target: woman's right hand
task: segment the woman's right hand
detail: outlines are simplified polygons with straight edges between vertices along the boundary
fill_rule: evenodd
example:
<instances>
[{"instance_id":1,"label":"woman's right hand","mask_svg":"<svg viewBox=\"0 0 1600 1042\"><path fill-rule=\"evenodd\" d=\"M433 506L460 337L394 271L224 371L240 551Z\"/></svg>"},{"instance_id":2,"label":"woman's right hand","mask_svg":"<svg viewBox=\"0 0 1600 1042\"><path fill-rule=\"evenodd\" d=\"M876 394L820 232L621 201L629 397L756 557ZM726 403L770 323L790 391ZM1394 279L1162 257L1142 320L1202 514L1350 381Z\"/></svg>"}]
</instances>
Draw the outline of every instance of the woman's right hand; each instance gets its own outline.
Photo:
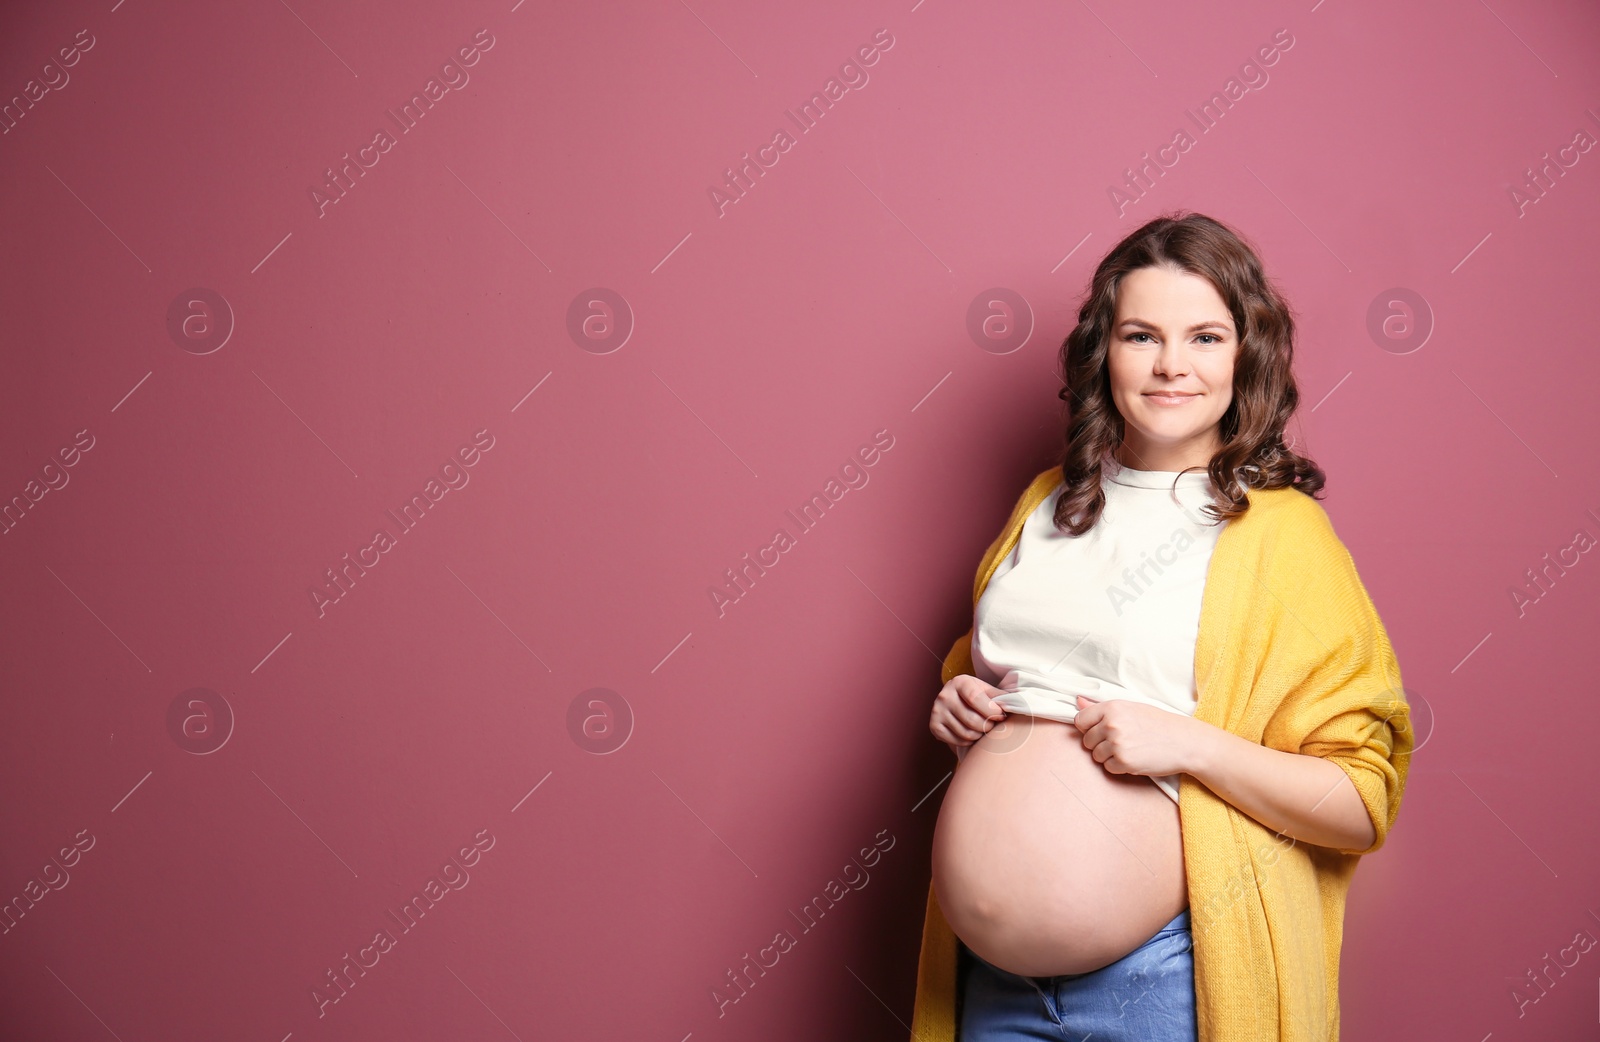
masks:
<instances>
[{"instance_id":1,"label":"woman's right hand","mask_svg":"<svg viewBox=\"0 0 1600 1042\"><path fill-rule=\"evenodd\" d=\"M963 674L952 678L936 696L930 716L930 730L933 736L951 748L960 759L963 750L987 733L1007 714L994 700L994 696L1004 692L972 675Z\"/></svg>"}]
</instances>

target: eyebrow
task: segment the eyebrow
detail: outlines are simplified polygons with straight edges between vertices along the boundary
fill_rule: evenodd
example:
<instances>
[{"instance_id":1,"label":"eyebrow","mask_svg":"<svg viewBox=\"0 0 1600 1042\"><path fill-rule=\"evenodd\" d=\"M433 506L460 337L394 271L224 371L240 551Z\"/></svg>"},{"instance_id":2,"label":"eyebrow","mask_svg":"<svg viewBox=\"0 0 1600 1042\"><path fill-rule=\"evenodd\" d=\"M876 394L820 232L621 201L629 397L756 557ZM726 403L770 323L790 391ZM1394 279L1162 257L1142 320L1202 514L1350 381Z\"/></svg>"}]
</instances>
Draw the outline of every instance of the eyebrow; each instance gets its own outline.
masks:
<instances>
[{"instance_id":1,"label":"eyebrow","mask_svg":"<svg viewBox=\"0 0 1600 1042\"><path fill-rule=\"evenodd\" d=\"M1231 333L1233 328L1230 324L1217 320L1213 320L1196 324L1189 327L1186 332L1193 333L1210 328L1218 328ZM1119 323L1118 326L1133 325L1152 330L1160 331L1160 327L1143 319L1135 318L1128 318Z\"/></svg>"}]
</instances>

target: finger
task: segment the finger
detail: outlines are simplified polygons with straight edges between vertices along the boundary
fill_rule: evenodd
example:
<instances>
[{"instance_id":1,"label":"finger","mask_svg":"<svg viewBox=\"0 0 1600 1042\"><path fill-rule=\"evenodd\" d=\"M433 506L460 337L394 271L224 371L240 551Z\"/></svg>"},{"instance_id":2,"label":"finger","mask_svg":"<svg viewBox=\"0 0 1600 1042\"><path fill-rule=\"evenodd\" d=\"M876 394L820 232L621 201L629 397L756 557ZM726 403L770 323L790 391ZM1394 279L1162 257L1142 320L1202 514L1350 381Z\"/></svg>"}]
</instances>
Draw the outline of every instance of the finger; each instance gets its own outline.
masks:
<instances>
[{"instance_id":1,"label":"finger","mask_svg":"<svg viewBox=\"0 0 1600 1042\"><path fill-rule=\"evenodd\" d=\"M965 748L971 746L973 742L955 735L952 735L942 740L945 744L953 749L960 748Z\"/></svg>"},{"instance_id":2,"label":"finger","mask_svg":"<svg viewBox=\"0 0 1600 1042\"><path fill-rule=\"evenodd\" d=\"M950 734L964 743L973 743L982 737L982 731L976 731L957 720L951 720L949 729Z\"/></svg>"},{"instance_id":3,"label":"finger","mask_svg":"<svg viewBox=\"0 0 1600 1042\"><path fill-rule=\"evenodd\" d=\"M969 727L959 719L953 716L948 716L943 723L943 729L948 735L964 744L971 744L986 733L980 728Z\"/></svg>"},{"instance_id":4,"label":"finger","mask_svg":"<svg viewBox=\"0 0 1600 1042\"><path fill-rule=\"evenodd\" d=\"M979 711L967 706L962 706L959 711L959 718L964 725L980 733L985 733L994 726L997 721L984 715Z\"/></svg>"},{"instance_id":5,"label":"finger","mask_svg":"<svg viewBox=\"0 0 1600 1042\"><path fill-rule=\"evenodd\" d=\"M986 732L995 721L1004 717L1004 711L1000 710L993 714L988 713L987 698L980 694L969 696L983 700L975 704L964 699L958 699L952 707L952 714L971 726Z\"/></svg>"},{"instance_id":6,"label":"finger","mask_svg":"<svg viewBox=\"0 0 1600 1042\"><path fill-rule=\"evenodd\" d=\"M930 721L930 732L939 740L948 744L954 741L966 741L963 737L967 729L942 706L936 706Z\"/></svg>"},{"instance_id":7,"label":"finger","mask_svg":"<svg viewBox=\"0 0 1600 1042\"><path fill-rule=\"evenodd\" d=\"M994 699L981 689L969 689L963 697L963 704L971 709L979 716L997 719L1004 716L1005 710Z\"/></svg>"},{"instance_id":8,"label":"finger","mask_svg":"<svg viewBox=\"0 0 1600 1042\"><path fill-rule=\"evenodd\" d=\"M947 710L951 719L968 726L976 726L982 718L980 714L958 697L950 703Z\"/></svg>"}]
</instances>

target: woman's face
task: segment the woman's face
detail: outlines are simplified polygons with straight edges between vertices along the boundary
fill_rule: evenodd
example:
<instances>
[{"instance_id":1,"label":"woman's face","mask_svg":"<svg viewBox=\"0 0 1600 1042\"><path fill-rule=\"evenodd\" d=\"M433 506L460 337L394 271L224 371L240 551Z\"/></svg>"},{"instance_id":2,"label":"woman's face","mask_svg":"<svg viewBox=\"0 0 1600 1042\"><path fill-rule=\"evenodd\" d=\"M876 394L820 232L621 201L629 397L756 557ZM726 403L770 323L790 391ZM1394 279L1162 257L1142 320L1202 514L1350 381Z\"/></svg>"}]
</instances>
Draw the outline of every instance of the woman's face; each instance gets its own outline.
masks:
<instances>
[{"instance_id":1,"label":"woman's face","mask_svg":"<svg viewBox=\"0 0 1600 1042\"><path fill-rule=\"evenodd\" d=\"M1191 466L1205 466L1222 444L1218 424L1232 400L1234 363L1238 348L1237 332L1226 303L1206 278L1161 267L1146 267L1127 273L1120 284L1108 358L1112 399L1124 421L1124 442L1117 457L1128 468L1176 472Z\"/></svg>"}]
</instances>

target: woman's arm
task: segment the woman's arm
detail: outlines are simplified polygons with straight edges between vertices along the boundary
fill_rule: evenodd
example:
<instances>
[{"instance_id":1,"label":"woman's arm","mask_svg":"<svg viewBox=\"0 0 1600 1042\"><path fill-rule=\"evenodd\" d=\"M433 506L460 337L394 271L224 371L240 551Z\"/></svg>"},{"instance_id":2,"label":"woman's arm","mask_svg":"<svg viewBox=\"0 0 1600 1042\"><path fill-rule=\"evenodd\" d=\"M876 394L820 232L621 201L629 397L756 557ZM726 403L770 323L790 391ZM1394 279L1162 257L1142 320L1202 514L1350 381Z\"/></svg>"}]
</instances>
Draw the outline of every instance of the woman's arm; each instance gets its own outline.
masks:
<instances>
[{"instance_id":1,"label":"woman's arm","mask_svg":"<svg viewBox=\"0 0 1600 1042\"><path fill-rule=\"evenodd\" d=\"M1353 782L1339 765L1320 756L1277 751L1190 717L1197 730L1192 763L1183 769L1227 802L1265 826L1297 840L1346 852L1364 851L1376 841L1373 823Z\"/></svg>"}]
</instances>

